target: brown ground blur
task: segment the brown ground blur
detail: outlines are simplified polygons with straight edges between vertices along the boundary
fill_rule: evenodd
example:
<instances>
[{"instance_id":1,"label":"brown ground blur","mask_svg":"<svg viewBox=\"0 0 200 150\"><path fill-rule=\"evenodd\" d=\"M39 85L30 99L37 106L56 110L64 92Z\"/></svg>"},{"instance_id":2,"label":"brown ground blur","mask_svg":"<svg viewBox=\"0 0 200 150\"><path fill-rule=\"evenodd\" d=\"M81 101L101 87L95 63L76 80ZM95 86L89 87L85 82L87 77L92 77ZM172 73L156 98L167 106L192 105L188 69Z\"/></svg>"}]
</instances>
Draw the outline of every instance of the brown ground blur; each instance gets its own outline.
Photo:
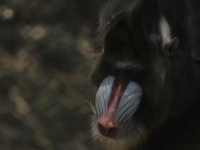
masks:
<instances>
[{"instance_id":1,"label":"brown ground blur","mask_svg":"<svg viewBox=\"0 0 200 150\"><path fill-rule=\"evenodd\" d=\"M87 82L90 69L94 61L93 46L93 34L96 27L98 12L103 2L99 0L18 0L1 0L0 3L0 150L95 150L94 145L91 139L89 124L89 116L91 112L88 102L93 101L94 97L95 89L91 86Z\"/></svg>"}]
</instances>

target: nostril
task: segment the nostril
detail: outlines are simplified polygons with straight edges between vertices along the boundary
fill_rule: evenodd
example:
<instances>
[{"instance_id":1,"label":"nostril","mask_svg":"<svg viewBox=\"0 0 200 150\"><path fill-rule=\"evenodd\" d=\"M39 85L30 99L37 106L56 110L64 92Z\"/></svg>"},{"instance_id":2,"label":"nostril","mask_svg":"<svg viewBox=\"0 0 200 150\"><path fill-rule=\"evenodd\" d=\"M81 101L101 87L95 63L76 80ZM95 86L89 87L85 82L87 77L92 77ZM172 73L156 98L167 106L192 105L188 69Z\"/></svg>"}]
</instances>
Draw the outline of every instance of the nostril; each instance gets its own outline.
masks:
<instances>
[{"instance_id":1,"label":"nostril","mask_svg":"<svg viewBox=\"0 0 200 150\"><path fill-rule=\"evenodd\" d=\"M102 135L106 135L106 130L99 122L98 124L98 128L100 132Z\"/></svg>"},{"instance_id":2,"label":"nostril","mask_svg":"<svg viewBox=\"0 0 200 150\"><path fill-rule=\"evenodd\" d=\"M120 130L120 126L116 123L111 121L106 121L102 118L103 119L99 119L98 123L98 127L99 131L102 135L107 137L110 138L116 139L119 134Z\"/></svg>"},{"instance_id":3,"label":"nostril","mask_svg":"<svg viewBox=\"0 0 200 150\"><path fill-rule=\"evenodd\" d=\"M109 128L103 127L99 122L98 124L98 128L101 134L105 136L107 136L112 133L115 132L115 128L113 127L109 127L111 128L107 127Z\"/></svg>"},{"instance_id":4,"label":"nostril","mask_svg":"<svg viewBox=\"0 0 200 150\"><path fill-rule=\"evenodd\" d=\"M110 128L108 132L112 132L116 129L113 127L111 128Z\"/></svg>"}]
</instances>

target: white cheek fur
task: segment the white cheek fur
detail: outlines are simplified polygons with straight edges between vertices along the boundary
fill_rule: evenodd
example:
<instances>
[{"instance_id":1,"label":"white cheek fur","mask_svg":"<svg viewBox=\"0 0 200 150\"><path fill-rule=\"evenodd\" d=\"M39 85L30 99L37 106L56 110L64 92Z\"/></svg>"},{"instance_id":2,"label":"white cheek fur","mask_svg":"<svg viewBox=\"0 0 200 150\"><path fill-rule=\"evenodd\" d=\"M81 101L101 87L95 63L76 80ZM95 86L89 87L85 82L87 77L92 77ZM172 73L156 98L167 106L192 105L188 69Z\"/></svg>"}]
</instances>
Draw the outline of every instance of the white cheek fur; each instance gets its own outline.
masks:
<instances>
[{"instance_id":1,"label":"white cheek fur","mask_svg":"<svg viewBox=\"0 0 200 150\"><path fill-rule=\"evenodd\" d=\"M167 21L164 17L161 17L160 20L160 32L162 36L162 40L163 48L165 44L171 40L171 32L170 27Z\"/></svg>"}]
</instances>

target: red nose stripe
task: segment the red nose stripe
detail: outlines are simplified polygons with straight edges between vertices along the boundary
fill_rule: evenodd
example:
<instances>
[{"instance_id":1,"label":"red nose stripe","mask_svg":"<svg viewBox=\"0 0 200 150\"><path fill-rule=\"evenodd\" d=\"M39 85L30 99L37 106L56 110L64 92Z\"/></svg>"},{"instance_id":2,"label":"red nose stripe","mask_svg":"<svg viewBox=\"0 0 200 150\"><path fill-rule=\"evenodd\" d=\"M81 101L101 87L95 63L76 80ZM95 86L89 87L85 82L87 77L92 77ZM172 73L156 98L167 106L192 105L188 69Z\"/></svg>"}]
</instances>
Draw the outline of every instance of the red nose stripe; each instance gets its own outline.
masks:
<instances>
[{"instance_id":1,"label":"red nose stripe","mask_svg":"<svg viewBox=\"0 0 200 150\"><path fill-rule=\"evenodd\" d=\"M116 123L115 118L116 114L118 109L119 103L125 90L129 83L128 79L127 81L122 75L118 78L116 77L113 83L112 88L110 95L109 104L108 102L107 110L106 114L100 119L98 121L98 127L101 134L107 137L112 138L116 138L120 131L120 126Z\"/></svg>"}]
</instances>

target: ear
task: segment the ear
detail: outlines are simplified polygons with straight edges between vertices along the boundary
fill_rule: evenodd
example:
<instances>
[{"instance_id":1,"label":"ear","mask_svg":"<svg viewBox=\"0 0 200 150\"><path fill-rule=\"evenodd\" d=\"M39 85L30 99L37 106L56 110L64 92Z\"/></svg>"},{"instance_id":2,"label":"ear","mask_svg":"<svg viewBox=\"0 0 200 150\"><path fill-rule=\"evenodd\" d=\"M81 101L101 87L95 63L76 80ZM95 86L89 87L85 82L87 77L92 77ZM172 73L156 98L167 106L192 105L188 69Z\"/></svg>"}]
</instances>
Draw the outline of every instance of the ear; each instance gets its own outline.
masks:
<instances>
[{"instance_id":1,"label":"ear","mask_svg":"<svg viewBox=\"0 0 200 150\"><path fill-rule=\"evenodd\" d=\"M106 26L110 24L110 22L105 19L103 19L101 23L103 25L101 26Z\"/></svg>"},{"instance_id":2,"label":"ear","mask_svg":"<svg viewBox=\"0 0 200 150\"><path fill-rule=\"evenodd\" d=\"M173 56L174 53L178 46L179 40L177 37L174 37L174 38L165 44L165 51L166 51L168 56L171 57L169 56Z\"/></svg>"}]
</instances>

